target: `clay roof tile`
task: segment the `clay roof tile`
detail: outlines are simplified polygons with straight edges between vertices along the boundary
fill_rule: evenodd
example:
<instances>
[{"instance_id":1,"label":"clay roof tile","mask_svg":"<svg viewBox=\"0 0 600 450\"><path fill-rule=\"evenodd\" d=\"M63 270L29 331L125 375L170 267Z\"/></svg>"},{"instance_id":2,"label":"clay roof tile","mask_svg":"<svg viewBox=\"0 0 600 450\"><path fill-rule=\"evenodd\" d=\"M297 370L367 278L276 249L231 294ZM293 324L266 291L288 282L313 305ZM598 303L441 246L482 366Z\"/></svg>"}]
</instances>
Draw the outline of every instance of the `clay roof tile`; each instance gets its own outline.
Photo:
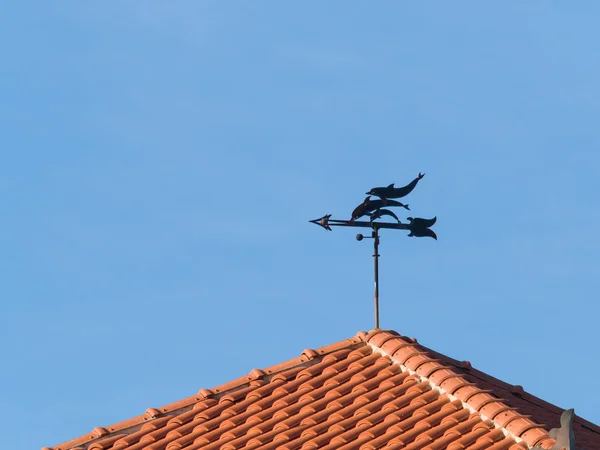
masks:
<instances>
[{"instance_id":1,"label":"clay roof tile","mask_svg":"<svg viewBox=\"0 0 600 450\"><path fill-rule=\"evenodd\" d=\"M107 427L96 427L92 432L46 450L249 450L350 449L373 450L381 448L411 450L525 450L537 445L551 449L555 441L549 437L549 429L559 427L560 409L524 391L522 387L505 383L477 370L467 361L457 361L420 345L416 339L406 338L395 332L377 329L324 347L304 350L299 357L262 369L254 369L246 375L212 389L202 389L195 395L159 408L147 408L144 414ZM575 416L573 428L579 446L590 450L600 447L600 427Z\"/></svg>"}]
</instances>

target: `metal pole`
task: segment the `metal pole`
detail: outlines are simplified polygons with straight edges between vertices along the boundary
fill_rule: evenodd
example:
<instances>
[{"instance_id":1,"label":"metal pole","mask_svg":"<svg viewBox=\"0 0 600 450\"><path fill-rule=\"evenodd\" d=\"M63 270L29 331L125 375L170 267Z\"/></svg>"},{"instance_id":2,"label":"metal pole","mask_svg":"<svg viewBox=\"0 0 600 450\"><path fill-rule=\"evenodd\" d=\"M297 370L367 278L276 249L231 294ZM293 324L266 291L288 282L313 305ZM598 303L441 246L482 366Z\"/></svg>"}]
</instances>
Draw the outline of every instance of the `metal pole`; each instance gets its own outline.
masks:
<instances>
[{"instance_id":1,"label":"metal pole","mask_svg":"<svg viewBox=\"0 0 600 450\"><path fill-rule=\"evenodd\" d=\"M372 236L374 240L374 255L373 253L374 261L374 293L375 315L375 328L378 329L379 327L379 287L378 274L378 259L380 255L378 253L379 240L378 227L374 226L374 231L372 232Z\"/></svg>"}]
</instances>

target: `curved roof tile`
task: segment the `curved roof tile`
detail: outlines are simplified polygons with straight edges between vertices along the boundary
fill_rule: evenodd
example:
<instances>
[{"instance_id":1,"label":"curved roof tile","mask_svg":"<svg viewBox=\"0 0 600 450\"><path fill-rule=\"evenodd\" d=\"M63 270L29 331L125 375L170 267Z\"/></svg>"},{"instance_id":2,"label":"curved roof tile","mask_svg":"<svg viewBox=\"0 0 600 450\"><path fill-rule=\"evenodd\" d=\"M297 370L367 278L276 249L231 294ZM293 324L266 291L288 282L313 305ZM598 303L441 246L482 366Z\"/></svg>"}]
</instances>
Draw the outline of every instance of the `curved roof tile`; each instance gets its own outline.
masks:
<instances>
[{"instance_id":1,"label":"curved roof tile","mask_svg":"<svg viewBox=\"0 0 600 450\"><path fill-rule=\"evenodd\" d=\"M97 427L90 433L45 450L238 450L285 450L335 449L474 450L520 450L534 448L552 449L557 442L549 436L550 429L558 424L562 410L525 392L522 387L510 385L477 370L467 361L460 362L422 346L415 339L404 337L395 332L376 329L318 349L307 349L297 358L263 369L254 369L247 375L211 389L202 389L195 395L159 408L150 407L142 415L105 427ZM589 450L600 449L600 428L576 416L573 426L578 446Z\"/></svg>"}]
</instances>

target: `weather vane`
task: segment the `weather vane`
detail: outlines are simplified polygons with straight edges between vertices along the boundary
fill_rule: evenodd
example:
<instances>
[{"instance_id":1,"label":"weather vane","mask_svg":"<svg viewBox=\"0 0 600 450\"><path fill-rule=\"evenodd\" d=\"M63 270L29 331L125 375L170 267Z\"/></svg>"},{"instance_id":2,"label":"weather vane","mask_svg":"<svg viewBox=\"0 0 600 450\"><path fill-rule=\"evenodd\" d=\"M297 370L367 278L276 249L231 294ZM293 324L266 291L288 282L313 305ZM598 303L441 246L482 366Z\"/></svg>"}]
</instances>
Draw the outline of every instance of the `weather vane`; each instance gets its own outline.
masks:
<instances>
[{"instance_id":1,"label":"weather vane","mask_svg":"<svg viewBox=\"0 0 600 450\"><path fill-rule=\"evenodd\" d=\"M318 225L331 232L333 226L354 227L371 228L372 232L370 237L359 234L355 235L358 242L371 237L374 242L374 290L375 312L375 328L379 328L379 273L378 268L379 250L379 229L388 229L405 230L410 231L408 237L431 237L437 240L435 232L430 229L435 223L437 218L428 219L407 217L408 223L402 223L394 212L387 208L400 207L410 210L409 206L394 199L403 198L412 192L418 183L425 175L420 173L415 179L404 187L395 188L393 183L385 187L376 187L367 192L368 197L353 210L350 220L343 220L331 219L331 213L318 219L311 220L310 222ZM389 216L395 219L397 223L375 221L383 216ZM369 217L370 221L358 221L357 219L365 216ZM375 200L371 200L372 195L379 198Z\"/></svg>"}]
</instances>

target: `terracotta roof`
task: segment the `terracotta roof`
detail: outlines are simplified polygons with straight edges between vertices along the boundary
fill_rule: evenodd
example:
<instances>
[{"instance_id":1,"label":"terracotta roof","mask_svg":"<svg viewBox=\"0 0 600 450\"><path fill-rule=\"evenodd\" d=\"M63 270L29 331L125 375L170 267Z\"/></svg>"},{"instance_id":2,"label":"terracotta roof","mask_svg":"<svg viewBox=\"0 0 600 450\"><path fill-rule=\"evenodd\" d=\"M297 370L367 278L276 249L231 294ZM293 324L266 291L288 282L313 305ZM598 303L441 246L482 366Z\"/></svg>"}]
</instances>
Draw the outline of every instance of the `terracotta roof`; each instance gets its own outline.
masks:
<instances>
[{"instance_id":1,"label":"terracotta roof","mask_svg":"<svg viewBox=\"0 0 600 450\"><path fill-rule=\"evenodd\" d=\"M556 441L549 437L550 428L558 427L562 410L523 391L522 387L510 385L474 369L468 362L459 362L419 345L416 340L404 337L392 331L374 330L368 333L360 332L355 337L314 350L307 349L298 358L261 370L255 369L245 376L211 389L202 389L195 395L160 408L148 408L144 414L107 427L98 427L87 434L45 450L121 450L183 450L202 449L209 450L332 449L481 450L516 450L537 447L551 449ZM575 416L573 428L578 449L600 450L600 427Z\"/></svg>"}]
</instances>

